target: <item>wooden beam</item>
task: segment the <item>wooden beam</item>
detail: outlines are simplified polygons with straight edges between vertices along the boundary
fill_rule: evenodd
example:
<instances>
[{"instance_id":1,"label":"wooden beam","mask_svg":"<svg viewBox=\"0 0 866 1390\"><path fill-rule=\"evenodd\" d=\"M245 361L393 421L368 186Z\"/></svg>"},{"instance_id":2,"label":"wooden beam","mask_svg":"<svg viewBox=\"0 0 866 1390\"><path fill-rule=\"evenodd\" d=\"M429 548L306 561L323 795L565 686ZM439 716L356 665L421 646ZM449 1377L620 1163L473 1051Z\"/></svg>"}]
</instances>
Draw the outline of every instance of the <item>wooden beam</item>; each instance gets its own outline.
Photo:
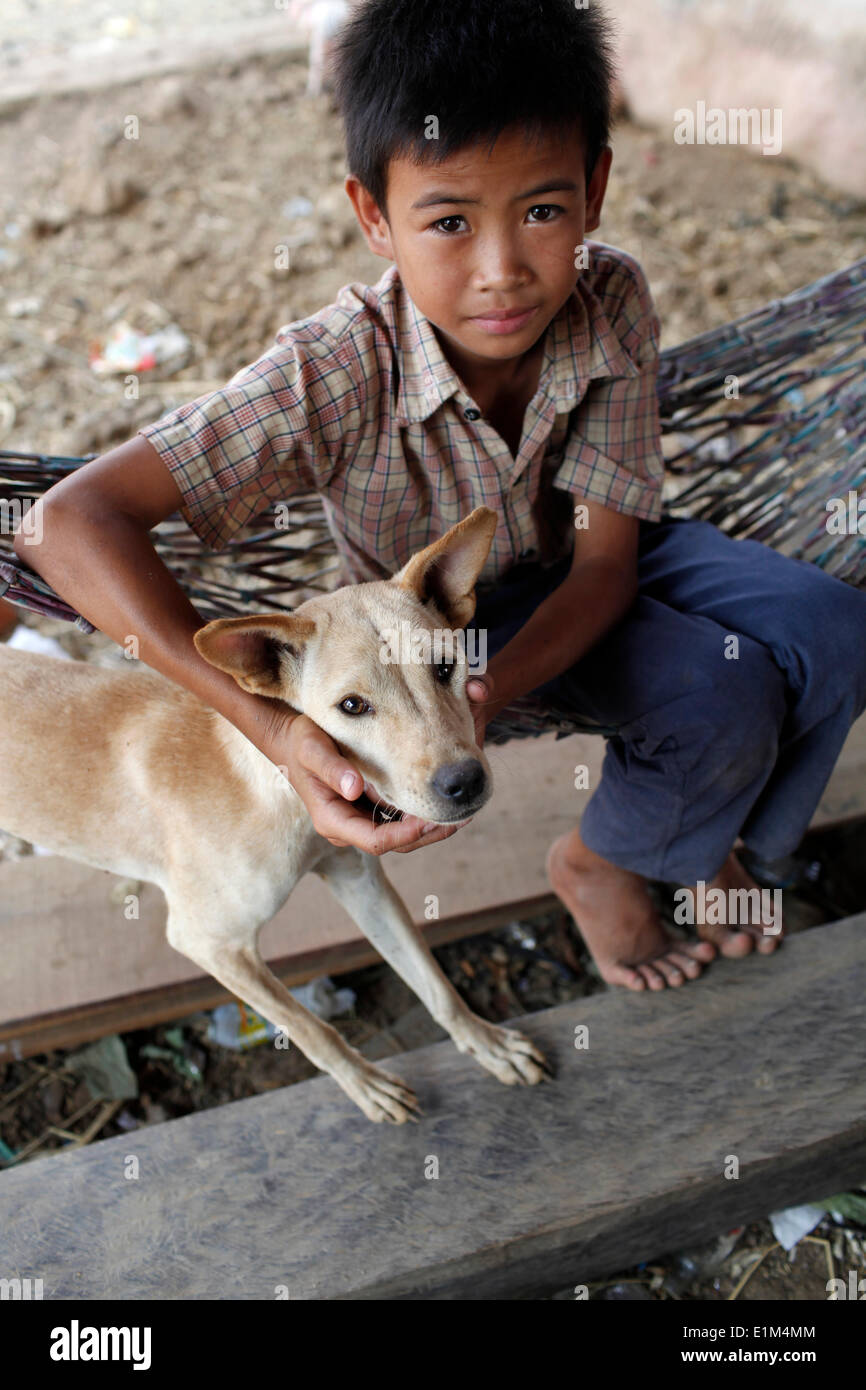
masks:
<instances>
[{"instance_id":1,"label":"wooden beam","mask_svg":"<svg viewBox=\"0 0 866 1390\"><path fill-rule=\"evenodd\" d=\"M174 1020L199 1010L207 1010L236 997L209 975L150 989L30 1018L13 1019L0 1025L0 1061L7 1057L19 1060L56 1048L73 1047L107 1035L149 1027ZM324 974L346 972L382 962L381 956L361 934L336 946L325 945L267 962L282 982L291 988ZM439 921L419 924L432 948L493 930L517 918L533 916L558 906L558 898L550 893Z\"/></svg>"},{"instance_id":2,"label":"wooden beam","mask_svg":"<svg viewBox=\"0 0 866 1390\"><path fill-rule=\"evenodd\" d=\"M829 1196L866 1175L866 1017L866 915L794 936L772 956L715 962L699 981L657 994L612 991L519 1020L558 1066L557 1078L533 1088L503 1087L447 1042L388 1059L387 1067L413 1084L426 1113L419 1126L373 1126L329 1078L316 1079L0 1172L0 1227L5 1267L22 1277L42 1277L46 1299L275 1299L283 1289L292 1300L533 1298L582 1283L790 1205ZM576 1026L588 1026L589 1049L574 1048ZM137 1158L137 1177L128 1177L128 1156ZM735 1158L739 1176L725 1176Z\"/></svg>"}]
</instances>

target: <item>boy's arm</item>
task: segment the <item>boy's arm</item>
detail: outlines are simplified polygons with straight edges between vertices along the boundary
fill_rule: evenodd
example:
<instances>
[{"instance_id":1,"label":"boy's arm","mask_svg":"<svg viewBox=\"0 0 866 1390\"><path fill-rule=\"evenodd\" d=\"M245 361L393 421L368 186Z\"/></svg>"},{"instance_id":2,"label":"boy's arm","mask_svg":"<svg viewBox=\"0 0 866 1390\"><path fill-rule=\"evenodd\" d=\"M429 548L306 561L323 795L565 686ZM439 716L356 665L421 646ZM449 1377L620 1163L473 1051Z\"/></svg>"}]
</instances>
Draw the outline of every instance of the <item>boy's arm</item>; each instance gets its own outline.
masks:
<instances>
[{"instance_id":1,"label":"boy's arm","mask_svg":"<svg viewBox=\"0 0 866 1390\"><path fill-rule=\"evenodd\" d=\"M566 579L537 609L509 643L488 663L487 672L492 679L493 699L484 703L483 714L486 723L510 703L570 668L629 610L638 592L637 551L639 519L614 511L588 499L580 499L588 509L588 528L576 532L572 567Z\"/></svg>"},{"instance_id":2,"label":"boy's arm","mask_svg":"<svg viewBox=\"0 0 866 1390\"><path fill-rule=\"evenodd\" d=\"M416 817L376 826L368 813L350 803L363 792L363 779L318 725L283 702L243 691L230 675L211 666L196 650L192 638L205 623L154 549L148 531L180 508L183 495L156 449L139 435L83 466L49 490L34 505L42 511L41 542L32 544L33 524L15 536L14 551L96 627L122 646L130 635L137 637L140 660L190 691L229 720L278 766L289 767L289 780L302 797L317 831L336 845L353 844L368 853L404 852L452 835L455 827L439 827L425 836Z\"/></svg>"}]
</instances>

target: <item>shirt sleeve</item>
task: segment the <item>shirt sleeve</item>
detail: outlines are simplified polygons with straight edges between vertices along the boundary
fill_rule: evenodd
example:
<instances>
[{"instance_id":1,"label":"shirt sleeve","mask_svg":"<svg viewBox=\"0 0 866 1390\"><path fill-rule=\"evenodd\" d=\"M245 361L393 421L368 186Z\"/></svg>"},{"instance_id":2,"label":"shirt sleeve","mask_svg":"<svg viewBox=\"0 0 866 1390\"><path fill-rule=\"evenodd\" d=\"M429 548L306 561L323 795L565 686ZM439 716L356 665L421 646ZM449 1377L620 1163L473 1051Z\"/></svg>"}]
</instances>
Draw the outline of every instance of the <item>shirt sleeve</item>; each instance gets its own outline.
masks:
<instances>
[{"instance_id":1,"label":"shirt sleeve","mask_svg":"<svg viewBox=\"0 0 866 1390\"><path fill-rule=\"evenodd\" d=\"M573 411L561 463L552 481L553 486L575 495L588 497L614 510L643 519L658 520L661 514L661 487L665 472L657 391L660 325L643 271L636 261L620 252L622 260L615 275L623 283L617 309L607 312L611 327L625 354L624 367L631 367L630 372L592 380L582 401Z\"/></svg>"},{"instance_id":2,"label":"shirt sleeve","mask_svg":"<svg viewBox=\"0 0 866 1390\"><path fill-rule=\"evenodd\" d=\"M267 510L295 496L324 489L334 469L342 429L350 430L358 396L348 373L335 356L330 343L298 344L282 330L275 346L233 376L224 387L185 404L138 431L156 448L182 493L181 515L204 544L219 550L247 524Z\"/></svg>"}]
</instances>

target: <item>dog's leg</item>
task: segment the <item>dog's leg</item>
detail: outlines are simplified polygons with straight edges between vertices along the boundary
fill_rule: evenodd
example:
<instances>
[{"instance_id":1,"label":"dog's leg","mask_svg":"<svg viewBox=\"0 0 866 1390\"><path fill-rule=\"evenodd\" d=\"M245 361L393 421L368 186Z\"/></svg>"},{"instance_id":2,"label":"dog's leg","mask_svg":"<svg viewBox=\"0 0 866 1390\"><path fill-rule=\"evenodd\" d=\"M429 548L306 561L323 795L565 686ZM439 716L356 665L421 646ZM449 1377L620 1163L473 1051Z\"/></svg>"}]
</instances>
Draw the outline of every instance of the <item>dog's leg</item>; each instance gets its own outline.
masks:
<instances>
[{"instance_id":1,"label":"dog's leg","mask_svg":"<svg viewBox=\"0 0 866 1390\"><path fill-rule=\"evenodd\" d=\"M354 1049L331 1027L299 1003L268 967L259 954L257 940L262 921L239 915L232 922L220 911L218 926L212 926L215 902L169 893L169 913L167 935L170 944L288 1035L290 1039L317 1068L330 1074L370 1120L403 1123L419 1110L416 1094L401 1080L377 1068Z\"/></svg>"},{"instance_id":2,"label":"dog's leg","mask_svg":"<svg viewBox=\"0 0 866 1390\"><path fill-rule=\"evenodd\" d=\"M531 1041L519 1032L485 1022L472 1012L442 972L422 934L418 932L404 903L388 880L378 858L347 846L325 855L313 867L381 955L405 981L436 1020L450 1034L459 1051L471 1054L479 1063L505 1084L535 1084L549 1072L547 1061Z\"/></svg>"}]
</instances>

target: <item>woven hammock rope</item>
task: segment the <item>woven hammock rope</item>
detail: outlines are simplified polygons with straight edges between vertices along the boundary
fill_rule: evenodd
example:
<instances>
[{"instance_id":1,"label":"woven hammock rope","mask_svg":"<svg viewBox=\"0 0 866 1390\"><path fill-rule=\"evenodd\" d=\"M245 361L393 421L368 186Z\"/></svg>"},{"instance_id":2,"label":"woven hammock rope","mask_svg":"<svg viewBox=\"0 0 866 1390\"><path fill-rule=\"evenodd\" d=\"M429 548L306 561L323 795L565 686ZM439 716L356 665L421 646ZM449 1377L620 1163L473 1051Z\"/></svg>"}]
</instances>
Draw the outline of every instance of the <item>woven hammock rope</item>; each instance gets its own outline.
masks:
<instances>
[{"instance_id":1,"label":"woven hammock rope","mask_svg":"<svg viewBox=\"0 0 866 1390\"><path fill-rule=\"evenodd\" d=\"M664 496L667 512L708 520L731 536L759 540L789 555L813 562L852 585L866 585L866 538L858 533L833 536L827 529L829 499L846 499L866 482L866 256L853 265L661 354L658 392L667 469ZM311 494L292 498L289 522L283 530L267 512L220 553L205 548L177 514L160 524L153 533L154 545L204 619L247 612L287 611L317 593L332 591L340 569L320 498ZM95 455L79 458L0 451L0 500L10 515ZM11 526L3 525L0 537L0 595L37 613L73 621L87 633L94 629L11 551ZM486 741L497 743L556 730L558 738L577 731L616 732L588 723L531 695L514 702L490 724Z\"/></svg>"}]
</instances>

